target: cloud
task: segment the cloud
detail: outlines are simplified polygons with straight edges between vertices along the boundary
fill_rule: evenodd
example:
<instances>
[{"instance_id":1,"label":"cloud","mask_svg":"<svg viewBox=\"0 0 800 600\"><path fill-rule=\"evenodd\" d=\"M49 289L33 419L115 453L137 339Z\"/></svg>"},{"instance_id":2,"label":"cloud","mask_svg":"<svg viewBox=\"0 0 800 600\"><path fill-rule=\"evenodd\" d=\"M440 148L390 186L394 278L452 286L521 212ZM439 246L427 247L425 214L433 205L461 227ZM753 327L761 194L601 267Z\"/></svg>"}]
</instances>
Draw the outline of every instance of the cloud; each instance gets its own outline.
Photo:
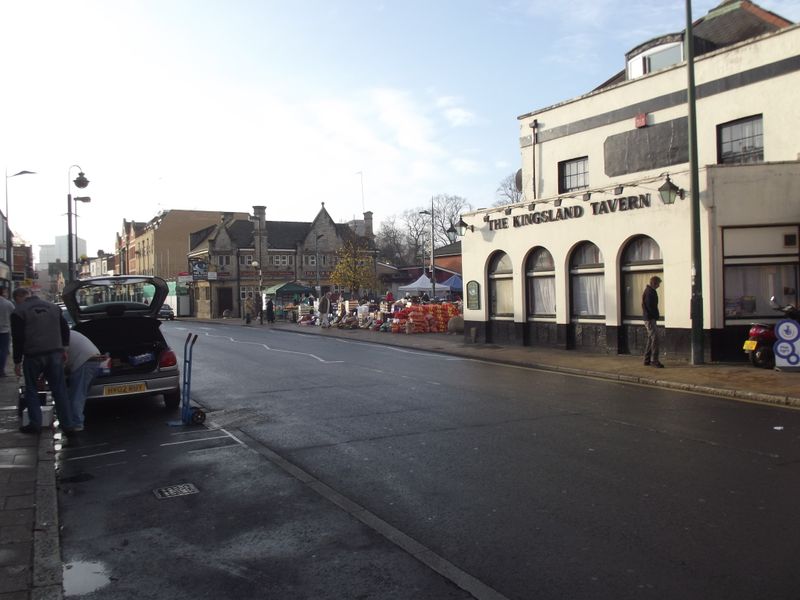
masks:
<instances>
[{"instance_id":1,"label":"cloud","mask_svg":"<svg viewBox=\"0 0 800 600\"><path fill-rule=\"evenodd\" d=\"M453 96L444 96L436 99L435 104L441 111L441 113L447 122L453 127L460 127L472 124L476 119L476 115L471 111L460 106L461 102L460 99Z\"/></svg>"}]
</instances>

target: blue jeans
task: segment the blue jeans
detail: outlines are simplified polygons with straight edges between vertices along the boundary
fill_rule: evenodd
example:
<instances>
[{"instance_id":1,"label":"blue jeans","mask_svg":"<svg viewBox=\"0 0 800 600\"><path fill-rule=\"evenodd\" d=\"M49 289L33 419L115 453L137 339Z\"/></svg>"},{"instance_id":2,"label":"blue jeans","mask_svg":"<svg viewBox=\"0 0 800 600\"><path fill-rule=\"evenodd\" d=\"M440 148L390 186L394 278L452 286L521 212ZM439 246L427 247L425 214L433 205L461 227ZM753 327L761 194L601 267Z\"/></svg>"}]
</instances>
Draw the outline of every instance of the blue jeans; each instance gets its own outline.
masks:
<instances>
[{"instance_id":1,"label":"blue jeans","mask_svg":"<svg viewBox=\"0 0 800 600\"><path fill-rule=\"evenodd\" d=\"M101 362L94 360L87 360L84 364L70 374L68 389L68 399L70 411L72 427L84 426L84 407L88 391L101 366Z\"/></svg>"},{"instance_id":2,"label":"blue jeans","mask_svg":"<svg viewBox=\"0 0 800 600\"><path fill-rule=\"evenodd\" d=\"M7 360L9 353L10 332L6 332L4 333L0 333L0 376L5 376L5 371Z\"/></svg>"},{"instance_id":3,"label":"blue jeans","mask_svg":"<svg viewBox=\"0 0 800 600\"><path fill-rule=\"evenodd\" d=\"M23 372L25 384L25 400L30 423L33 427L40 428L42 424L42 413L37 388L37 381L40 375L43 374L53 396L56 411L61 427L66 428L72 427L70 412L68 402L64 371L64 356L62 350L51 353L33 356L25 356L23 362Z\"/></svg>"}]
</instances>

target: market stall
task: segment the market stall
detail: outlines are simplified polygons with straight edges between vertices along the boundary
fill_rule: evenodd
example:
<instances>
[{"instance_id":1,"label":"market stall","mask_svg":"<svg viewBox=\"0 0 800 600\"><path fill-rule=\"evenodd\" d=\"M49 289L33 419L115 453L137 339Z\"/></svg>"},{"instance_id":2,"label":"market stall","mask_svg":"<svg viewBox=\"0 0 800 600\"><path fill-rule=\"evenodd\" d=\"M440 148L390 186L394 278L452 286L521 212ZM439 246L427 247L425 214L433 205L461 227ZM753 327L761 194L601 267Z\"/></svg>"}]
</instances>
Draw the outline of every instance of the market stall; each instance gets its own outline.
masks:
<instances>
[{"instance_id":1,"label":"market stall","mask_svg":"<svg viewBox=\"0 0 800 600\"><path fill-rule=\"evenodd\" d=\"M269 287L264 292L267 299L271 298L273 301L276 319L282 319L294 321L298 320L298 308L302 299L305 295L314 293L314 288L307 286L295 281L277 284Z\"/></svg>"}]
</instances>

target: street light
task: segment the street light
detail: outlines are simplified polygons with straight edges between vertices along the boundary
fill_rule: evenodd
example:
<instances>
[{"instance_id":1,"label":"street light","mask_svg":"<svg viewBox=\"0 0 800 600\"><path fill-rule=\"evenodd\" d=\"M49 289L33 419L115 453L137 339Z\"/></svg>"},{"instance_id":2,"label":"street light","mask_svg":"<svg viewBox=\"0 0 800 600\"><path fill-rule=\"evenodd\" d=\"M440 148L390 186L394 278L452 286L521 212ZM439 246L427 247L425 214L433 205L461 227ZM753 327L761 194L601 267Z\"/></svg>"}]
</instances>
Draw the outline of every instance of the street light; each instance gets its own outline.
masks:
<instances>
[{"instance_id":1,"label":"street light","mask_svg":"<svg viewBox=\"0 0 800 600\"><path fill-rule=\"evenodd\" d=\"M318 240L324 237L324 234L317 234L315 240L315 255L316 277L316 284L318 298L321 294L319 268Z\"/></svg>"},{"instance_id":2,"label":"street light","mask_svg":"<svg viewBox=\"0 0 800 600\"><path fill-rule=\"evenodd\" d=\"M434 219L434 200L432 196L431 201L431 211L424 210L419 212L419 214L423 214L430 215L431 219L431 279L432 289L431 300L435 299L435 286L436 282L435 277L434 236L434 228L435 224Z\"/></svg>"},{"instance_id":3,"label":"street light","mask_svg":"<svg viewBox=\"0 0 800 600\"><path fill-rule=\"evenodd\" d=\"M23 175L32 174L36 174L36 172L25 170L20 171L11 175L8 175L6 168L5 175L5 207L6 229L6 233L7 237L6 242L6 260L11 272L13 273L13 242L8 220L9 215L8 190L8 179Z\"/></svg>"},{"instance_id":4,"label":"street light","mask_svg":"<svg viewBox=\"0 0 800 600\"><path fill-rule=\"evenodd\" d=\"M68 234L67 238L68 246L68 270L67 281L72 282L75 277L73 245L72 208L71 182L79 189L83 189L87 187L89 182L79 165L71 165L68 170L68 209L67 213L68 221ZM79 172L78 176L74 181L70 181L72 168L78 168Z\"/></svg>"},{"instance_id":5,"label":"street light","mask_svg":"<svg viewBox=\"0 0 800 600\"><path fill-rule=\"evenodd\" d=\"M76 203L74 212L75 224L74 228L75 242L75 255L76 263L80 256L79 247L78 224L78 220L77 205ZM88 196L77 196L73 198L74 202L78 202L87 203L91 202L91 198Z\"/></svg>"}]
</instances>

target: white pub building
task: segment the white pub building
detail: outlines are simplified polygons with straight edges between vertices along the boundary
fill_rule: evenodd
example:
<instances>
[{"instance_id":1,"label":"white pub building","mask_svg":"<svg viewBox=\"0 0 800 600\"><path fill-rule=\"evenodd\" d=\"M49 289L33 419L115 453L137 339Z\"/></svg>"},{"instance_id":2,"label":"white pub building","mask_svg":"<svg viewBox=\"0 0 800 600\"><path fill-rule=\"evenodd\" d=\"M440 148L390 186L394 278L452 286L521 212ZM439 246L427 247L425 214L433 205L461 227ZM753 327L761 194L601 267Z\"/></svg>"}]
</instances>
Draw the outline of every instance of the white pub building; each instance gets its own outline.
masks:
<instances>
[{"instance_id":1,"label":"white pub building","mask_svg":"<svg viewBox=\"0 0 800 600\"><path fill-rule=\"evenodd\" d=\"M626 54L625 70L590 93L519 117L522 170L518 175L525 202L466 213L460 225L468 225L462 241L465 290L465 334L467 341L553 347L603 353L641 353L644 340L640 296L651 275L661 276L662 354L670 359L691 356L692 236L686 67L683 31L647 41ZM742 344L751 321L780 318L770 305L771 295L780 303L798 303L800 196L800 26L745 0L727 0L694 23L694 33L704 348L706 361L743 357Z\"/></svg>"}]
</instances>

